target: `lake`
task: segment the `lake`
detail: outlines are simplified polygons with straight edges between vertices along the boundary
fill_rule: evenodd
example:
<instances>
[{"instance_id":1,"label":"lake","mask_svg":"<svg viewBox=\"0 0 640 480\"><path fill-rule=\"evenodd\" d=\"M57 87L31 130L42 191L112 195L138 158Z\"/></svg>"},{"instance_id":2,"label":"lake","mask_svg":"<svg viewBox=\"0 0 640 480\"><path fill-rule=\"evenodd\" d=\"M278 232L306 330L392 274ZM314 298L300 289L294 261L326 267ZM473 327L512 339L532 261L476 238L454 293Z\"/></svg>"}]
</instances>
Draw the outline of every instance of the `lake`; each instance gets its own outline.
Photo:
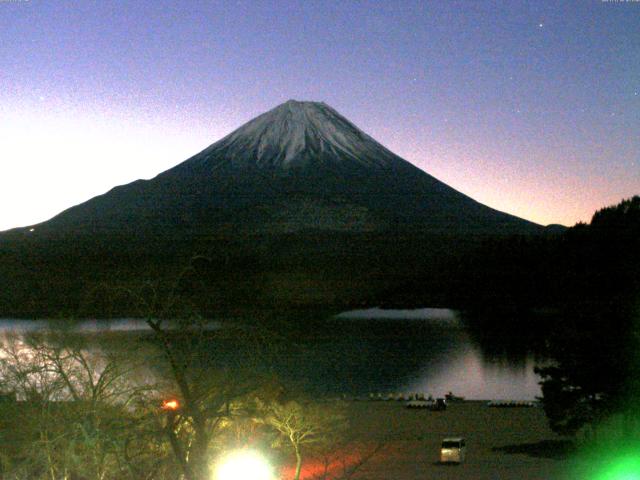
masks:
<instances>
[{"instance_id":1,"label":"lake","mask_svg":"<svg viewBox=\"0 0 640 480\"><path fill-rule=\"evenodd\" d=\"M388 310L369 309L342 314L329 320L328 325L320 334L315 333L300 341L278 368L311 390L324 389L331 393L345 393L355 395L367 395L371 393L426 393L439 398L449 391L469 399L499 399L532 400L541 395L538 379L533 370L535 363L534 356L527 352L505 355L485 351L455 311L444 309Z\"/></svg>"},{"instance_id":2,"label":"lake","mask_svg":"<svg viewBox=\"0 0 640 480\"><path fill-rule=\"evenodd\" d=\"M312 328L302 336L298 332L283 341L265 364L287 382L294 384L316 395L346 395L366 396L370 393L422 393L440 397L449 391L469 399L498 399L531 400L540 395L538 379L533 370L534 356L524 351L506 356L487 351L466 326L456 311L445 309L424 309L413 310L386 310L372 309L347 312L324 321L321 328ZM145 323L139 320L100 321L81 322L79 331L88 333L115 332L134 335L145 331ZM46 322L4 319L0 321L0 332L23 332L45 327ZM240 346L227 338L223 346L225 361L241 362L244 355L250 354L251 345ZM210 349L220 356L220 343Z\"/></svg>"}]
</instances>

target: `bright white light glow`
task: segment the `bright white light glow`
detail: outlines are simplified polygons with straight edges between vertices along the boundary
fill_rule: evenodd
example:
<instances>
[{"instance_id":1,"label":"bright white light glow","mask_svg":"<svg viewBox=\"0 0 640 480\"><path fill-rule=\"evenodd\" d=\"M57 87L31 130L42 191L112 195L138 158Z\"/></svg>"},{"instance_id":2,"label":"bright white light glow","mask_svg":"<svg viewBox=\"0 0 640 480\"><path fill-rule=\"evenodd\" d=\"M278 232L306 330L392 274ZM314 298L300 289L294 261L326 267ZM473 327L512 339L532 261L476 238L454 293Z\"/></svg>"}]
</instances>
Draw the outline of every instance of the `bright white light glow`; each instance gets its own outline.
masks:
<instances>
[{"instance_id":1,"label":"bright white light glow","mask_svg":"<svg viewBox=\"0 0 640 480\"><path fill-rule=\"evenodd\" d=\"M243 450L233 452L224 457L218 465L215 471L214 480L273 480L274 478L271 467L264 457L256 452Z\"/></svg>"}]
</instances>

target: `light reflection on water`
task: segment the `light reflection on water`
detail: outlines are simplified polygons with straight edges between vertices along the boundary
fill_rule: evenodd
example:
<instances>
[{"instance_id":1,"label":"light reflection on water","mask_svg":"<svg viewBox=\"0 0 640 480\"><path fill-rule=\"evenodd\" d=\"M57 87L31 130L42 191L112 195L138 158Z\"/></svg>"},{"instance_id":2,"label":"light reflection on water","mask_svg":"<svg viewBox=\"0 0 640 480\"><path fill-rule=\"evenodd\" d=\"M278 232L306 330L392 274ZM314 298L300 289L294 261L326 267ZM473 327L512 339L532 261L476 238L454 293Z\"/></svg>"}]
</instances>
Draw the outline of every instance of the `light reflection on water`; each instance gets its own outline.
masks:
<instances>
[{"instance_id":1,"label":"light reflection on water","mask_svg":"<svg viewBox=\"0 0 640 480\"><path fill-rule=\"evenodd\" d=\"M440 308L400 309L382 309L378 307L356 310L344 312L335 316L334 318L343 319L363 319L367 320L382 319L413 320L428 320L432 322L437 322L448 323L452 325L460 325L460 319L458 314L455 310Z\"/></svg>"},{"instance_id":2,"label":"light reflection on water","mask_svg":"<svg viewBox=\"0 0 640 480\"><path fill-rule=\"evenodd\" d=\"M72 323L63 323L76 333L130 332L132 333L141 332L151 332L152 330L144 319L128 319L92 320L83 320ZM10 319L0 319L0 333L20 333L35 332L44 330L61 323L57 321ZM220 322L207 322L206 329L214 330L220 328ZM175 328L171 321L166 321L163 325L167 329Z\"/></svg>"},{"instance_id":3,"label":"light reflection on water","mask_svg":"<svg viewBox=\"0 0 640 480\"><path fill-rule=\"evenodd\" d=\"M494 363L483 361L482 353L476 348L469 346L466 349L462 348L453 355L448 357L446 362L434 371L426 367L420 376L406 385L403 391L412 392L426 392L431 394L435 397L441 397L449 391L469 399L487 399L532 400L541 395L540 387L538 383L539 379L533 370L535 364L532 357L527 357L523 366L513 366L502 363Z\"/></svg>"},{"instance_id":4,"label":"light reflection on water","mask_svg":"<svg viewBox=\"0 0 640 480\"><path fill-rule=\"evenodd\" d=\"M487 399L532 400L541 395L538 376L534 372L535 361L533 355L522 352L518 358L497 357L483 351L467 330L456 311L447 309L383 310L377 308L343 313L337 317L357 321L366 319L376 321L382 319L404 321L421 321L436 329L426 334L427 339L431 334L439 336L440 348L435 348L413 349L409 354L422 356L421 366L397 385L395 393L423 393L441 397L450 392L469 399L483 400ZM432 344L439 343L434 340Z\"/></svg>"},{"instance_id":5,"label":"light reflection on water","mask_svg":"<svg viewBox=\"0 0 640 480\"><path fill-rule=\"evenodd\" d=\"M286 379L290 379L320 393L346 393L360 395L371 393L425 393L439 398L449 391L469 399L498 399L531 400L540 395L538 379L533 371L534 357L523 353L520 358L496 358L484 352L466 329L455 311L446 309L391 310L368 309L343 313L329 320L330 327L318 335L310 334L308 338L301 340L299 349L287 349L286 355L274 360L275 369ZM116 320L95 320L79 322L75 330L81 333L124 332L133 334L148 332L149 328L142 319L120 319ZM0 335L41 330L49 326L48 322L40 320L24 320L0 319ZM243 354L242 349L227 342L230 356ZM210 328L219 328L219 324L212 323Z\"/></svg>"},{"instance_id":6,"label":"light reflection on water","mask_svg":"<svg viewBox=\"0 0 640 480\"><path fill-rule=\"evenodd\" d=\"M113 331L129 331L133 332L140 331L147 331L151 329L144 320L138 319L116 319L112 320L85 320L77 322L74 326L73 330L77 332L89 332L93 333ZM45 330L55 324L55 321L39 320L5 319L0 319L0 333L20 333L35 332Z\"/></svg>"}]
</instances>

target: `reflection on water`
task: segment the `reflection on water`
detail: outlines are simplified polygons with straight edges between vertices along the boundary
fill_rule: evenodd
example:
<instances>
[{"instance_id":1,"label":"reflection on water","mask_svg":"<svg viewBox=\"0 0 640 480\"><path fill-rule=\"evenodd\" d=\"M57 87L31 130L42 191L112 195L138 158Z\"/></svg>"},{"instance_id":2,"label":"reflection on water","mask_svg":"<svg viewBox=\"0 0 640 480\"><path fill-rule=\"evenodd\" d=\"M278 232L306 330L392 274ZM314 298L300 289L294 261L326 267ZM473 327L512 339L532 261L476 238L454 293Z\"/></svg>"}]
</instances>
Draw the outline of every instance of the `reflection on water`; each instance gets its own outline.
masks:
<instances>
[{"instance_id":1,"label":"reflection on water","mask_svg":"<svg viewBox=\"0 0 640 480\"><path fill-rule=\"evenodd\" d=\"M424 393L439 397L450 391L470 399L500 399L531 400L540 395L537 376L533 372L534 358L524 352L512 352L507 356L496 355L492 349L483 348L486 338L479 343L454 311L445 309L391 310L370 309L343 313L306 332L304 337L289 338L262 362L265 371L277 373L285 382L298 385L313 393L321 395L343 393L357 395L372 393ZM251 355L255 346L229 336L212 336L211 343L202 353L202 357L209 357L210 365L228 362L239 364L245 356ZM114 321L90 321L77 324L78 331L93 333L108 332L141 333L148 329L142 320L123 319ZM0 320L0 333L33 331L47 327L47 322L11 320Z\"/></svg>"},{"instance_id":2,"label":"reflection on water","mask_svg":"<svg viewBox=\"0 0 640 480\"><path fill-rule=\"evenodd\" d=\"M533 370L534 362L532 357L528 357L523 365L514 366L501 363L484 362L481 352L471 346L466 349L462 348L453 355L447 357L446 362L437 369L425 368L417 379L406 385L404 391L411 392L426 392L431 393L435 396L441 396L450 391L470 399L497 399L532 400L541 395L538 379Z\"/></svg>"},{"instance_id":3,"label":"reflection on water","mask_svg":"<svg viewBox=\"0 0 640 480\"><path fill-rule=\"evenodd\" d=\"M523 351L510 350L509 355L502 355L500 348L485 350L486 338L481 342L476 340L455 311L444 309L392 310L369 309L345 313L331 319L324 330L300 341L297 349L293 349L277 369L287 372L287 376L296 379L308 389L364 395L371 393L423 393L441 396L450 391L470 399L499 399L532 400L541 394L538 379L533 370L535 357ZM508 338L502 337L495 342L508 343Z\"/></svg>"},{"instance_id":4,"label":"reflection on water","mask_svg":"<svg viewBox=\"0 0 640 480\"><path fill-rule=\"evenodd\" d=\"M373 308L348 311L337 315L333 318L342 319L367 319L372 320L376 319L397 320L428 320L434 322L444 322L456 325L460 325L460 318L457 312L451 309L437 308L403 309L386 310L377 307Z\"/></svg>"},{"instance_id":5,"label":"reflection on water","mask_svg":"<svg viewBox=\"0 0 640 480\"><path fill-rule=\"evenodd\" d=\"M144 319L128 319L123 319L97 320L99 319L76 321L64 324L77 333L134 332L151 332L152 330ZM45 330L62 322L59 321L4 319L0 319L0 333L6 333L35 332ZM207 329L215 330L221 327L220 322L207 322ZM164 327L170 329L176 326L169 321L165 321Z\"/></svg>"},{"instance_id":6,"label":"reflection on water","mask_svg":"<svg viewBox=\"0 0 640 480\"><path fill-rule=\"evenodd\" d=\"M112 320L84 320L73 324L74 330L78 332L96 333L100 332L119 331L125 332L129 331L133 332L138 331L149 331L150 329L144 320L138 319L116 319ZM7 319L0 319L0 333L18 333L35 332L45 330L55 324L55 321L35 320Z\"/></svg>"}]
</instances>

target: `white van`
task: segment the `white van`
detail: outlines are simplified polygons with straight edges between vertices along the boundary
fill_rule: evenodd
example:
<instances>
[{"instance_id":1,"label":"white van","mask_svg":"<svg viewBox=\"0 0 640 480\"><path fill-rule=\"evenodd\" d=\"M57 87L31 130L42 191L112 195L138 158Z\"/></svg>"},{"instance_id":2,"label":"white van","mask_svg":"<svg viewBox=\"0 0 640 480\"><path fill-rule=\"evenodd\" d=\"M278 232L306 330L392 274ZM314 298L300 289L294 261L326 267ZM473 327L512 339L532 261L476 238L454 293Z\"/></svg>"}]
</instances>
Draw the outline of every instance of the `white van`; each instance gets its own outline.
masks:
<instances>
[{"instance_id":1,"label":"white van","mask_svg":"<svg viewBox=\"0 0 640 480\"><path fill-rule=\"evenodd\" d=\"M460 437L453 437L449 438L446 438L442 441L440 453L440 463L460 463L464 462L466 455L466 448L465 439Z\"/></svg>"}]
</instances>

